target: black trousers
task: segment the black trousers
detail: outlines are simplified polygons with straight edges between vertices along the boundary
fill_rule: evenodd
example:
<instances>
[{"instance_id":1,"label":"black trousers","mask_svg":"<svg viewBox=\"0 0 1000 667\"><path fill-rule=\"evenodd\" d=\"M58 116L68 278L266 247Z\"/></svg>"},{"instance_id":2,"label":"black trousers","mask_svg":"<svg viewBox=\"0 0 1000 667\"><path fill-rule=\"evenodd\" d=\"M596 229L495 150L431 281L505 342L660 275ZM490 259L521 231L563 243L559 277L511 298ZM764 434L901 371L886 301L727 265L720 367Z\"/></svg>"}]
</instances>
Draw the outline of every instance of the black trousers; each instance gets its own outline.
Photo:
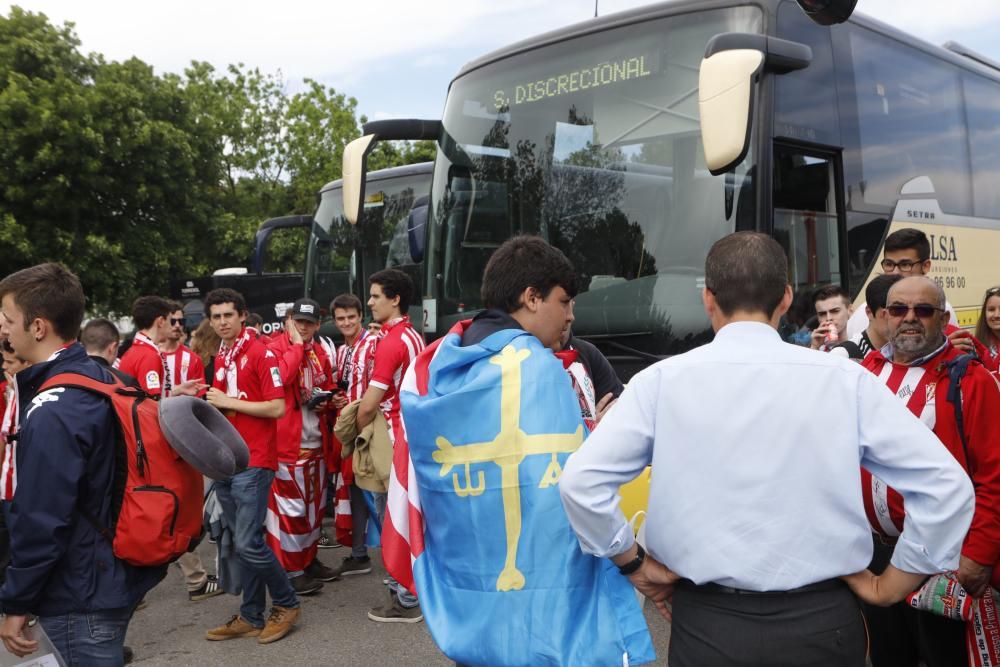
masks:
<instances>
[{"instance_id":1,"label":"black trousers","mask_svg":"<svg viewBox=\"0 0 1000 667\"><path fill-rule=\"evenodd\" d=\"M835 582L819 591L753 594L724 592L682 581L678 583L673 598L673 616L668 662L671 667L724 667L733 666L782 667L864 667L867 645L864 622L859 603L844 583Z\"/></svg>"}]
</instances>

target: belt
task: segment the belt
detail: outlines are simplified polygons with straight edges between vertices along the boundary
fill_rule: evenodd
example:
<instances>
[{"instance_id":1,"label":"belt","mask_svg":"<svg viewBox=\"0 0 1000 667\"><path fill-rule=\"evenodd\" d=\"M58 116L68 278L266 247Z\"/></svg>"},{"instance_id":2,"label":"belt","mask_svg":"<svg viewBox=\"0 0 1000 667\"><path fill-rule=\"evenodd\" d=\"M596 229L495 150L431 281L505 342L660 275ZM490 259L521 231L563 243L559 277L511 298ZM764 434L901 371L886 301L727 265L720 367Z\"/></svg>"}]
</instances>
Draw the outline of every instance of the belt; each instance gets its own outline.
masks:
<instances>
[{"instance_id":1,"label":"belt","mask_svg":"<svg viewBox=\"0 0 1000 667\"><path fill-rule=\"evenodd\" d=\"M683 579L677 582L685 587L697 589L704 592L752 596L773 596L804 593L826 592L837 590L846 585L839 579L830 579L783 591L757 591L726 586L711 582L699 585L689 580Z\"/></svg>"}]
</instances>

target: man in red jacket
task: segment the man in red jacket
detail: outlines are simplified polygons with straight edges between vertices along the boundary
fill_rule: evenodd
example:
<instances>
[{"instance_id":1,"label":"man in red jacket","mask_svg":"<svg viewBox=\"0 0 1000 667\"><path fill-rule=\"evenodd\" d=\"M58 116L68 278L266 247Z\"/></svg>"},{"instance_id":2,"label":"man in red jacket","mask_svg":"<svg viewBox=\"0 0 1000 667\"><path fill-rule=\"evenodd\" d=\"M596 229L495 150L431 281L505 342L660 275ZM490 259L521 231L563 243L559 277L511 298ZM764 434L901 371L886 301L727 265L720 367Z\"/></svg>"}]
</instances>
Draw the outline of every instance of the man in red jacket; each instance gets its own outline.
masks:
<instances>
[{"instance_id":1,"label":"man in red jacket","mask_svg":"<svg viewBox=\"0 0 1000 667\"><path fill-rule=\"evenodd\" d=\"M971 363L961 381L963 436L960 432L954 403L947 398L950 383L948 362L964 354L945 335L949 315L945 308L945 294L931 279L921 276L904 278L891 286L884 309L878 315L887 318L889 344L867 356L862 364L881 379L935 434L954 457L969 473L975 488L975 511L972 523L963 545L957 577L965 589L976 598L988 593L994 566L1000 558L1000 441L995 421L1000 413L1000 387L990 373L978 363ZM894 665L905 654L913 657L907 663L916 664L917 656L929 667L967 664L964 624L912 609L903 601L889 612L891 618L882 615L873 619L871 636L873 665L881 665L880 655Z\"/></svg>"},{"instance_id":2,"label":"man in red jacket","mask_svg":"<svg viewBox=\"0 0 1000 667\"><path fill-rule=\"evenodd\" d=\"M337 574L318 560L317 551L326 501L326 450L330 447L329 430L321 425L330 402L310 404L315 391L332 392L334 387L332 364L322 345L313 340L320 325L318 304L310 299L300 299L294 303L282 333L273 335L268 343L269 349L276 355L284 389L285 413L277 423L278 468L272 485L265 525L267 542L288 574L297 594L303 595L316 592L324 585L319 582L336 580Z\"/></svg>"}]
</instances>

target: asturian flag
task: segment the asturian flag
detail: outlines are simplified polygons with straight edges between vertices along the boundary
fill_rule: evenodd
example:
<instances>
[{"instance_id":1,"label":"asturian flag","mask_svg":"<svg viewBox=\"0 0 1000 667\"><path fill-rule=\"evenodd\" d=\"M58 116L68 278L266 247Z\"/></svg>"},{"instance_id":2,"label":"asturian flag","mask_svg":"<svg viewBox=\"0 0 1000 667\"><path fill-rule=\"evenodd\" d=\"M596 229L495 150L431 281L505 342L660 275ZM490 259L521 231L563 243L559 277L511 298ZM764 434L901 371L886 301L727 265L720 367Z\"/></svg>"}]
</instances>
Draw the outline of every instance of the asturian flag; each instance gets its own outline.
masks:
<instances>
[{"instance_id":1,"label":"asturian flag","mask_svg":"<svg viewBox=\"0 0 1000 667\"><path fill-rule=\"evenodd\" d=\"M382 541L391 573L405 585L410 563L424 617L435 642L448 657L464 665L636 665L655 661L655 651L633 587L610 561L583 554L564 513L557 486L566 458L582 444L585 434L579 403L563 364L533 336L518 328L496 332L477 345L461 347L461 337L469 322L463 322L416 358L402 382L401 404L408 445L394 451L394 473L390 480L390 506Z\"/></svg>"}]
</instances>

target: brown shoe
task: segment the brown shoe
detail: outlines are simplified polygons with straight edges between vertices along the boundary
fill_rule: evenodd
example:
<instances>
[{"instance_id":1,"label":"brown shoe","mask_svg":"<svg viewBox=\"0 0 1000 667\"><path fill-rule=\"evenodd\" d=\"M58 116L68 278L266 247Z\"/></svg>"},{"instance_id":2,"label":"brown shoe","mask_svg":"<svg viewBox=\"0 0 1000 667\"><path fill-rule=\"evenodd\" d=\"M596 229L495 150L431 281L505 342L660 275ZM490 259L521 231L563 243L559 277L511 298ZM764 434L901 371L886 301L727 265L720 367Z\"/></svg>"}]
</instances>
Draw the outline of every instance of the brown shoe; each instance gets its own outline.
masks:
<instances>
[{"instance_id":1,"label":"brown shoe","mask_svg":"<svg viewBox=\"0 0 1000 667\"><path fill-rule=\"evenodd\" d=\"M238 615L234 615L227 623L222 626L212 629L206 632L206 639L214 641L218 641L232 639L242 637L255 637L261 634L261 629L254 626Z\"/></svg>"},{"instance_id":2,"label":"brown shoe","mask_svg":"<svg viewBox=\"0 0 1000 667\"><path fill-rule=\"evenodd\" d=\"M301 615L300 607L290 608L275 605L272 609L264 628L260 633L257 641L261 644L267 644L278 641L284 637L290 632L292 627L299 619Z\"/></svg>"}]
</instances>

